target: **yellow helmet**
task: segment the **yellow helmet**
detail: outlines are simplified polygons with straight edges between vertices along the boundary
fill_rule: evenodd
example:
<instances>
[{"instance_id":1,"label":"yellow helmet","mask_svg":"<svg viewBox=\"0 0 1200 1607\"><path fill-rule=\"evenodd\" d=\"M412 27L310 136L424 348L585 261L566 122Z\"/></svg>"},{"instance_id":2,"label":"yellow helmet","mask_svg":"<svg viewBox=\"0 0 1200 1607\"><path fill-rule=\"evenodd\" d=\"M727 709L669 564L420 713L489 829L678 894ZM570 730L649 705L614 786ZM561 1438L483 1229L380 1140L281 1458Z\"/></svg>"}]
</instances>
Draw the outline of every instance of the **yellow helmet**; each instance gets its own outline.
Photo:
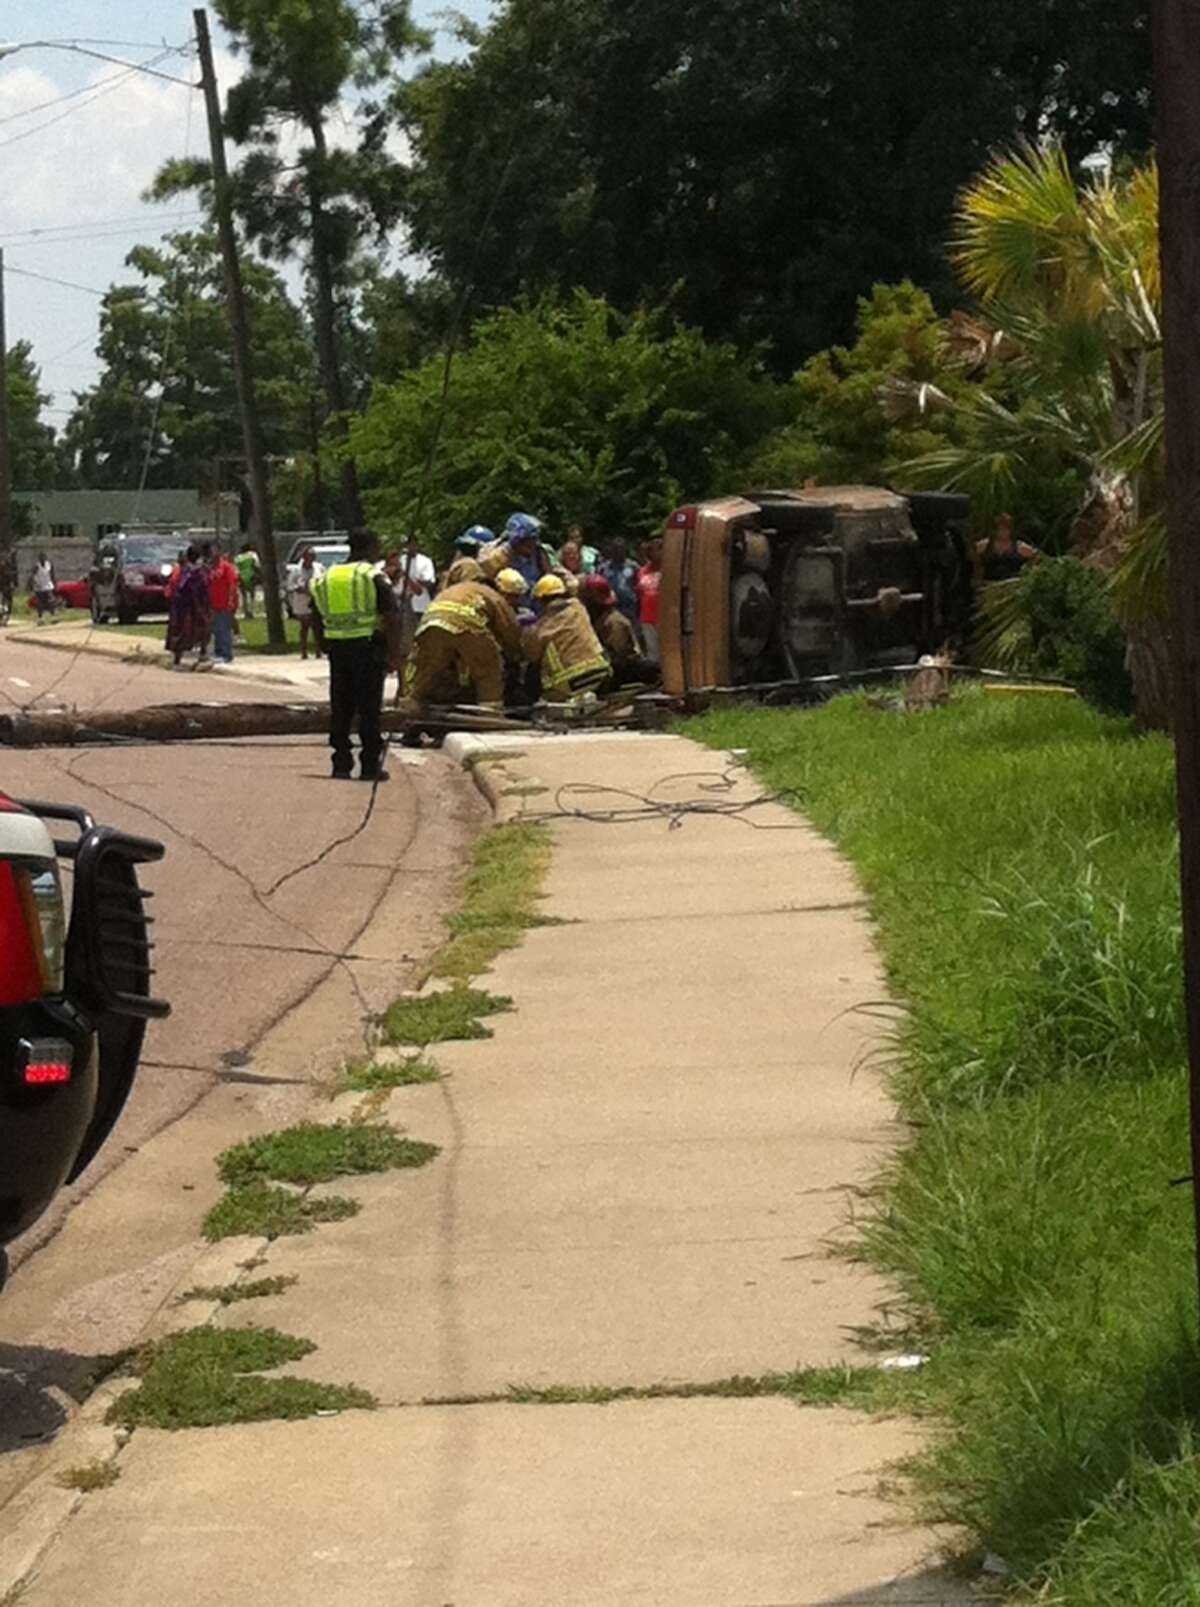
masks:
<instances>
[{"instance_id":1,"label":"yellow helmet","mask_svg":"<svg viewBox=\"0 0 1200 1607\"><path fill-rule=\"evenodd\" d=\"M514 596L522 596L528 591L528 585L523 575L518 571L510 567L506 567L497 574L493 583L496 589L505 595Z\"/></svg>"},{"instance_id":2,"label":"yellow helmet","mask_svg":"<svg viewBox=\"0 0 1200 1607\"><path fill-rule=\"evenodd\" d=\"M533 597L537 600L546 600L552 598L567 596L567 589L565 583L557 574L545 574L536 584L533 590Z\"/></svg>"}]
</instances>

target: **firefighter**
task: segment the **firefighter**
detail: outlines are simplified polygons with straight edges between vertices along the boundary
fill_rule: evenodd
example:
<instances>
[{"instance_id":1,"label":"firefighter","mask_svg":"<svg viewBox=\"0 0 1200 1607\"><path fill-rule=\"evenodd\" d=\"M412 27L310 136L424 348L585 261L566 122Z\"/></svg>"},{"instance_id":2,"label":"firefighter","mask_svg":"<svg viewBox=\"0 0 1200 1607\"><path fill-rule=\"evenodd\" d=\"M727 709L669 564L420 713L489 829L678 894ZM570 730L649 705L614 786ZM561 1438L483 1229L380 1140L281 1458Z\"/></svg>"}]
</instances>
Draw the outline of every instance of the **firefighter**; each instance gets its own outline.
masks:
<instances>
[{"instance_id":1,"label":"firefighter","mask_svg":"<svg viewBox=\"0 0 1200 1607\"><path fill-rule=\"evenodd\" d=\"M580 594L594 629L613 671L614 685L621 686L645 681L651 673L645 662L633 627L619 608L616 595L606 578L593 575L582 579Z\"/></svg>"},{"instance_id":2,"label":"firefighter","mask_svg":"<svg viewBox=\"0 0 1200 1607\"><path fill-rule=\"evenodd\" d=\"M327 652L330 670L332 776L336 779L353 778L351 728L356 715L359 726L361 779L373 782L387 781L387 772L383 770L382 703L388 655L388 633L394 632L395 600L386 576L375 571L380 552L378 538L369 530L361 529L351 532L348 562L333 566L310 588L317 619L318 646Z\"/></svg>"},{"instance_id":3,"label":"firefighter","mask_svg":"<svg viewBox=\"0 0 1200 1607\"><path fill-rule=\"evenodd\" d=\"M501 569L511 568L521 572L531 590L540 578L554 569L554 556L541 541L541 521L530 515L516 512L509 519L500 538L481 546L478 557L489 579L493 578Z\"/></svg>"},{"instance_id":4,"label":"firefighter","mask_svg":"<svg viewBox=\"0 0 1200 1607\"><path fill-rule=\"evenodd\" d=\"M551 574L542 577L534 588L534 599L543 606L540 619L523 633L524 654L540 671L542 698L548 702L565 702L580 694L598 691L608 683L611 673L609 664L583 603L568 594L566 585L561 577Z\"/></svg>"},{"instance_id":5,"label":"firefighter","mask_svg":"<svg viewBox=\"0 0 1200 1607\"><path fill-rule=\"evenodd\" d=\"M467 702L503 707L504 695L504 657L519 658L522 646L520 630L511 600L525 595L525 579L513 569L502 570L491 585L484 581L482 568L471 559L460 559L450 567L446 586L430 606L417 633L409 695L417 705L449 705Z\"/></svg>"}]
</instances>

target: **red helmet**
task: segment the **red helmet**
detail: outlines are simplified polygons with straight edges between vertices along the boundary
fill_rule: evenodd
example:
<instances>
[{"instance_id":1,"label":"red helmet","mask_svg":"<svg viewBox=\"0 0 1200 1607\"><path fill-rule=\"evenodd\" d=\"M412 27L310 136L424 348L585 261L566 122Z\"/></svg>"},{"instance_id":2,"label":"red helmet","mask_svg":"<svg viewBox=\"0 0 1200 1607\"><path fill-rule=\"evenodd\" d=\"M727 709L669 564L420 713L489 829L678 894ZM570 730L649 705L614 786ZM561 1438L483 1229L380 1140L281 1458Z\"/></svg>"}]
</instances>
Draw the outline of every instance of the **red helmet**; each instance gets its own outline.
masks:
<instances>
[{"instance_id":1,"label":"red helmet","mask_svg":"<svg viewBox=\"0 0 1200 1607\"><path fill-rule=\"evenodd\" d=\"M580 586L581 593L585 601L601 607L616 606L617 599L608 581L603 576L591 575L583 579Z\"/></svg>"}]
</instances>

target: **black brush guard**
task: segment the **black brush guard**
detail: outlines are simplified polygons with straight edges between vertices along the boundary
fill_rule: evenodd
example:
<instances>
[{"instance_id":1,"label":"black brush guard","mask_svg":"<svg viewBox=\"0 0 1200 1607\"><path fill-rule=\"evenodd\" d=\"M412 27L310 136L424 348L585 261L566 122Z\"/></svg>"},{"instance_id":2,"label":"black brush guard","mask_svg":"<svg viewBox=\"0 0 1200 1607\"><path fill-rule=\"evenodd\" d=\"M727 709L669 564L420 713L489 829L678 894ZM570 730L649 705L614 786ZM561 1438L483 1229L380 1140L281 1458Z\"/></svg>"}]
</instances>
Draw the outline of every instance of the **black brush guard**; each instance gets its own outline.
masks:
<instances>
[{"instance_id":1,"label":"black brush guard","mask_svg":"<svg viewBox=\"0 0 1200 1607\"><path fill-rule=\"evenodd\" d=\"M140 887L136 867L162 860L165 850L160 843L99 826L83 809L25 800L22 806L49 823L64 823L76 827L78 836L54 839L56 852L74 866L74 889L65 956L65 993L67 1002L94 1026L97 1043L98 1085L95 1111L67 1181L78 1178L103 1147L120 1117L136 1079L147 1020L167 1018L171 1005L151 993L153 944L149 933L154 921L144 906L154 895Z\"/></svg>"}]
</instances>

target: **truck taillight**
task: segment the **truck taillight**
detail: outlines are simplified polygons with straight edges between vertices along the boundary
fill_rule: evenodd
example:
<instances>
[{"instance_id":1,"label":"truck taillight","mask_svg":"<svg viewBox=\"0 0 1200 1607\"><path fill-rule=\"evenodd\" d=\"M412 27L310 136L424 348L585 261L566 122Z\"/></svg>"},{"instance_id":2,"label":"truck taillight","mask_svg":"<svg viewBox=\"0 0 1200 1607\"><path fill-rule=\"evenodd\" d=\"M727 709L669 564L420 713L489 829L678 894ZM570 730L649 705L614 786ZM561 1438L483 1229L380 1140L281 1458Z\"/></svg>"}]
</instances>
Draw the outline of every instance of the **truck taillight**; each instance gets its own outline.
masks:
<instances>
[{"instance_id":1,"label":"truck taillight","mask_svg":"<svg viewBox=\"0 0 1200 1607\"><path fill-rule=\"evenodd\" d=\"M63 992L66 927L65 906L57 864L51 860L0 860L0 1006L24 1003Z\"/></svg>"},{"instance_id":2,"label":"truck taillight","mask_svg":"<svg viewBox=\"0 0 1200 1607\"><path fill-rule=\"evenodd\" d=\"M73 1065L73 1049L66 1041L52 1040L22 1040L18 1060L18 1070L21 1079L27 1087L61 1086L71 1080Z\"/></svg>"}]
</instances>

